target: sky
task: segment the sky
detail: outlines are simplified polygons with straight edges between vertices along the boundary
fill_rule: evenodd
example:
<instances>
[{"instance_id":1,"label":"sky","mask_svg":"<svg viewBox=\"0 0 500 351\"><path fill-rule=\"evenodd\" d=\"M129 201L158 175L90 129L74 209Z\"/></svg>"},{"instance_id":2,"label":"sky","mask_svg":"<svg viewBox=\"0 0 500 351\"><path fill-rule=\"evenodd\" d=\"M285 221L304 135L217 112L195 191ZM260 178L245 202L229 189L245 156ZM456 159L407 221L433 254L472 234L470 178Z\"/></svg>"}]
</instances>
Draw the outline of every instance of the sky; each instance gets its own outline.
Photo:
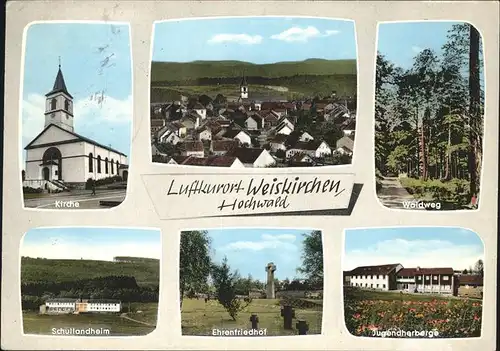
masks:
<instances>
[{"instance_id":1,"label":"sky","mask_svg":"<svg viewBox=\"0 0 500 351\"><path fill-rule=\"evenodd\" d=\"M405 69L411 68L414 57L420 53L423 49L430 49L440 54L442 46L447 42L447 32L456 24L463 24L463 22L445 22L431 21L427 22L422 22L383 23L379 25L378 42L378 46L377 50L385 56L388 60Z\"/></svg>"},{"instance_id":2,"label":"sky","mask_svg":"<svg viewBox=\"0 0 500 351\"><path fill-rule=\"evenodd\" d=\"M92 228L79 227L75 228L59 228L39 228L28 231L23 238L20 251L21 256L36 257L51 259L80 259L112 261L114 256L130 256L161 259L161 234L159 230L145 229Z\"/></svg>"},{"instance_id":3,"label":"sky","mask_svg":"<svg viewBox=\"0 0 500 351\"><path fill-rule=\"evenodd\" d=\"M61 67L67 88L74 99L74 132L130 155L130 148L132 113L132 68L130 46L130 35L128 25L95 23L35 23L28 28L26 34L24 72L22 99L22 146L23 160L25 160L24 147L44 129L45 95L52 89L57 73L60 56ZM105 98L102 104L90 98L95 94L101 95L103 91Z\"/></svg>"},{"instance_id":4,"label":"sky","mask_svg":"<svg viewBox=\"0 0 500 351\"><path fill-rule=\"evenodd\" d=\"M474 266L478 259L484 260L484 246L478 235L471 231L463 228L443 227L400 227L396 228L384 228L347 230L345 236L345 246L343 270L351 270L359 266L390 264L401 263L403 267L412 268L419 266L423 268L442 267L451 267L456 270L468 269Z\"/></svg>"},{"instance_id":5,"label":"sky","mask_svg":"<svg viewBox=\"0 0 500 351\"><path fill-rule=\"evenodd\" d=\"M356 43L354 22L342 20L284 17L242 17L238 18L217 18L190 20L180 20L155 23L153 45L153 61L186 62L201 60L236 60L250 62L258 64L286 61L300 61L311 58L334 59L356 59Z\"/></svg>"},{"instance_id":6,"label":"sky","mask_svg":"<svg viewBox=\"0 0 500 351\"><path fill-rule=\"evenodd\" d=\"M268 263L272 262L276 265L275 278L282 280L286 278L291 280L296 277L300 277L296 270L302 263L302 250L303 234L310 233L312 230L298 229L221 229L219 230L208 230L208 234L212 239L212 258L214 262L221 263L225 255L228 259L228 263L232 271L237 270L242 277L247 277L250 273L253 278L265 282L267 275L265 268Z\"/></svg>"}]
</instances>

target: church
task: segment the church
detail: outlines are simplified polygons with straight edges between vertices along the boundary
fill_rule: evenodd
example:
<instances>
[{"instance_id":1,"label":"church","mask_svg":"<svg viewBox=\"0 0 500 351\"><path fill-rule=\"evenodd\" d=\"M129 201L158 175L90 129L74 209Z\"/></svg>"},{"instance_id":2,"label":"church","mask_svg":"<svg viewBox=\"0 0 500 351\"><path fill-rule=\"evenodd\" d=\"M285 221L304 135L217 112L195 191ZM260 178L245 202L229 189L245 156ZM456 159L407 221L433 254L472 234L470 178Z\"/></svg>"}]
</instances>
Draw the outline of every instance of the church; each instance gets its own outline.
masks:
<instances>
[{"instance_id":1,"label":"church","mask_svg":"<svg viewBox=\"0 0 500 351\"><path fill-rule=\"evenodd\" d=\"M60 65L52 90L46 94L44 129L25 147L26 153L26 163L23 182L23 186L27 187L57 190L82 189L89 178L96 180L110 177L121 176L125 182L128 176L128 162L127 157L124 153L85 137L74 131L73 96L68 92Z\"/></svg>"}]
</instances>

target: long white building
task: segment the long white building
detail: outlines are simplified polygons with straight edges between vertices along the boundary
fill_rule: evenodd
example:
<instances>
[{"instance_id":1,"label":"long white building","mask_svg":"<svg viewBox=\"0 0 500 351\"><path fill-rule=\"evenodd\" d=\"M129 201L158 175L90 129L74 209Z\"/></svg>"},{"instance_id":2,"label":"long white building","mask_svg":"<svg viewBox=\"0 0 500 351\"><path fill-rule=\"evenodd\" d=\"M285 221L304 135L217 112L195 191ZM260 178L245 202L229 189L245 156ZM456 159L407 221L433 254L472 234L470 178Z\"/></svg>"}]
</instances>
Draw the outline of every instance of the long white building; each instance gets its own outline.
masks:
<instances>
[{"instance_id":1,"label":"long white building","mask_svg":"<svg viewBox=\"0 0 500 351\"><path fill-rule=\"evenodd\" d=\"M117 300L103 299L88 299L62 298L56 298L52 299L48 299L45 303L45 313L52 314L84 313L116 313L121 311L122 306L121 301Z\"/></svg>"}]
</instances>

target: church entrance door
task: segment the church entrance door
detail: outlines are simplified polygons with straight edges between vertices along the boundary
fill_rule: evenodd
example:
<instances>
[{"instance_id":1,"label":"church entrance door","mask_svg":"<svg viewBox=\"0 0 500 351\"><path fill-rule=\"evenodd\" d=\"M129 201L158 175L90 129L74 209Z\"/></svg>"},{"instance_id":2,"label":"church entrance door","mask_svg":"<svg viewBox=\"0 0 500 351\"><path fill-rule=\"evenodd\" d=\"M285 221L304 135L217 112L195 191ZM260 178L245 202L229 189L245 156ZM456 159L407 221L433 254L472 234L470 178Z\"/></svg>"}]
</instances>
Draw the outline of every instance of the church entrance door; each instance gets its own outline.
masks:
<instances>
[{"instance_id":1,"label":"church entrance door","mask_svg":"<svg viewBox=\"0 0 500 351\"><path fill-rule=\"evenodd\" d=\"M42 169L43 179L48 181L50 177L49 167L45 167Z\"/></svg>"},{"instance_id":2,"label":"church entrance door","mask_svg":"<svg viewBox=\"0 0 500 351\"><path fill-rule=\"evenodd\" d=\"M57 171L56 175L58 180L62 180L62 155L59 149L55 147L51 147L45 151L42 158L43 160L43 164L45 165L50 164L51 166L56 165L57 167Z\"/></svg>"}]
</instances>

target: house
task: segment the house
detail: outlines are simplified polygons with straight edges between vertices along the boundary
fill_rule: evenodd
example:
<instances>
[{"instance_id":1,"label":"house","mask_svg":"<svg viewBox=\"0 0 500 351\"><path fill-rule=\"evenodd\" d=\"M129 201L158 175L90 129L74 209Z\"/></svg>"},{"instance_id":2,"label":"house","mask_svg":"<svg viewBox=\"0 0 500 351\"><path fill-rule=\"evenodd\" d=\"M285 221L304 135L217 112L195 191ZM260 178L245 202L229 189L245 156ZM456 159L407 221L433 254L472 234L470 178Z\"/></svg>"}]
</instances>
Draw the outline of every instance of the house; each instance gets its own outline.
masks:
<instances>
[{"instance_id":1,"label":"house","mask_svg":"<svg viewBox=\"0 0 500 351\"><path fill-rule=\"evenodd\" d=\"M302 153L296 153L289 161L290 165L301 166L311 166L315 164L315 160L313 158L306 154Z\"/></svg>"},{"instance_id":2,"label":"house","mask_svg":"<svg viewBox=\"0 0 500 351\"><path fill-rule=\"evenodd\" d=\"M182 150L181 155L184 156L204 157L204 146L202 142L200 141L187 141L182 143Z\"/></svg>"},{"instance_id":3,"label":"house","mask_svg":"<svg viewBox=\"0 0 500 351\"><path fill-rule=\"evenodd\" d=\"M275 114L268 110L269 111L264 111L260 113L260 115L264 120L264 128L268 128L277 126L278 124L279 118L280 117Z\"/></svg>"},{"instance_id":4,"label":"house","mask_svg":"<svg viewBox=\"0 0 500 351\"><path fill-rule=\"evenodd\" d=\"M349 118L350 117L350 113L346 106L337 103L333 103L326 106L325 105L324 117L325 121L332 121L336 123L340 121L342 121Z\"/></svg>"},{"instance_id":5,"label":"house","mask_svg":"<svg viewBox=\"0 0 500 351\"><path fill-rule=\"evenodd\" d=\"M256 113L253 113L248 115L248 117L245 121L245 125L247 130L256 130L263 129L264 127L264 120L260 115Z\"/></svg>"},{"instance_id":6,"label":"house","mask_svg":"<svg viewBox=\"0 0 500 351\"><path fill-rule=\"evenodd\" d=\"M171 156L165 151L168 151L164 149L162 144L152 143L151 148L152 146L152 156Z\"/></svg>"},{"instance_id":7,"label":"house","mask_svg":"<svg viewBox=\"0 0 500 351\"><path fill-rule=\"evenodd\" d=\"M351 118L350 118L344 122L341 126L340 128L343 132L344 136L352 137L353 139L355 131L355 126L356 124L355 119Z\"/></svg>"},{"instance_id":8,"label":"house","mask_svg":"<svg viewBox=\"0 0 500 351\"><path fill-rule=\"evenodd\" d=\"M286 140L286 145L288 146L292 146L299 142L306 142L314 140L314 139L308 132L304 131L299 131L295 130L289 134Z\"/></svg>"},{"instance_id":9,"label":"house","mask_svg":"<svg viewBox=\"0 0 500 351\"><path fill-rule=\"evenodd\" d=\"M180 120L183 126L187 129L196 129L200 126L200 122L201 116L197 113L193 111L192 111L183 116Z\"/></svg>"},{"instance_id":10,"label":"house","mask_svg":"<svg viewBox=\"0 0 500 351\"><path fill-rule=\"evenodd\" d=\"M458 282L459 286L467 289L474 288L482 287L483 285L483 277L480 275L475 275L463 274L465 275L460 275L458 278Z\"/></svg>"},{"instance_id":11,"label":"house","mask_svg":"<svg viewBox=\"0 0 500 351\"><path fill-rule=\"evenodd\" d=\"M292 133L293 131L293 126L291 127L288 125L284 123L282 123L276 127L276 133L281 134L288 135Z\"/></svg>"},{"instance_id":12,"label":"house","mask_svg":"<svg viewBox=\"0 0 500 351\"><path fill-rule=\"evenodd\" d=\"M425 268L417 267L415 268L404 268L397 272L397 276L396 279L397 285L396 289L409 292L427 293L450 294L456 295L455 291L459 288L456 285L453 268Z\"/></svg>"},{"instance_id":13,"label":"house","mask_svg":"<svg viewBox=\"0 0 500 351\"><path fill-rule=\"evenodd\" d=\"M174 132L175 134L181 138L183 138L186 136L187 132L187 128L179 121L175 121L167 123L168 128Z\"/></svg>"},{"instance_id":14,"label":"house","mask_svg":"<svg viewBox=\"0 0 500 351\"><path fill-rule=\"evenodd\" d=\"M234 128L226 131L222 136L225 138L232 139L236 139L240 141L242 145L252 145L252 143L251 136L243 130L239 130Z\"/></svg>"},{"instance_id":15,"label":"house","mask_svg":"<svg viewBox=\"0 0 500 351\"><path fill-rule=\"evenodd\" d=\"M166 125L158 134L158 142L161 143L169 143L175 145L181 141L181 138L176 134L177 133L167 126Z\"/></svg>"},{"instance_id":16,"label":"house","mask_svg":"<svg viewBox=\"0 0 500 351\"><path fill-rule=\"evenodd\" d=\"M199 129L196 134L198 140L203 141L208 141L212 140L212 133L209 127L203 127Z\"/></svg>"},{"instance_id":17,"label":"house","mask_svg":"<svg viewBox=\"0 0 500 351\"><path fill-rule=\"evenodd\" d=\"M397 286L397 273L404 267L400 264L385 264L387 265L367 266L362 266L345 273L344 280L347 275L349 278L349 283L351 287L369 288L386 291L395 290Z\"/></svg>"},{"instance_id":18,"label":"house","mask_svg":"<svg viewBox=\"0 0 500 351\"><path fill-rule=\"evenodd\" d=\"M276 161L268 151L264 149L243 147L239 147L233 149L226 154L226 156L236 157L243 163L245 167L262 168L268 167L276 165Z\"/></svg>"},{"instance_id":19,"label":"house","mask_svg":"<svg viewBox=\"0 0 500 351\"><path fill-rule=\"evenodd\" d=\"M164 119L152 119L150 120L151 138L154 139L160 129L162 129L166 124L166 120Z\"/></svg>"},{"instance_id":20,"label":"house","mask_svg":"<svg viewBox=\"0 0 500 351\"><path fill-rule=\"evenodd\" d=\"M221 167L234 168L245 168L245 166L241 163L239 159L235 157L220 156L198 157L193 157L191 156L184 160L180 165L201 166Z\"/></svg>"},{"instance_id":21,"label":"house","mask_svg":"<svg viewBox=\"0 0 500 351\"><path fill-rule=\"evenodd\" d=\"M336 146L336 151L342 154L346 154L351 155L353 154L354 145L354 141L348 136L343 137L337 141Z\"/></svg>"},{"instance_id":22,"label":"house","mask_svg":"<svg viewBox=\"0 0 500 351\"><path fill-rule=\"evenodd\" d=\"M207 109L199 102L194 105L193 110L196 113L200 116L201 120L205 120L207 116Z\"/></svg>"},{"instance_id":23,"label":"house","mask_svg":"<svg viewBox=\"0 0 500 351\"><path fill-rule=\"evenodd\" d=\"M210 146L210 151L215 155L221 156L226 154L228 151L232 149L240 146L240 141L237 139L226 139L222 140L212 140Z\"/></svg>"},{"instance_id":24,"label":"house","mask_svg":"<svg viewBox=\"0 0 500 351\"><path fill-rule=\"evenodd\" d=\"M308 142L299 142L289 149L287 150L286 155L286 159L291 159L294 155L299 153L306 154L313 158L321 158L326 156L331 155L332 151L326 142L317 140L313 140Z\"/></svg>"},{"instance_id":25,"label":"house","mask_svg":"<svg viewBox=\"0 0 500 351\"><path fill-rule=\"evenodd\" d=\"M270 151L274 153L280 150L286 151L286 143L288 136L284 134L277 134L270 142Z\"/></svg>"}]
</instances>

